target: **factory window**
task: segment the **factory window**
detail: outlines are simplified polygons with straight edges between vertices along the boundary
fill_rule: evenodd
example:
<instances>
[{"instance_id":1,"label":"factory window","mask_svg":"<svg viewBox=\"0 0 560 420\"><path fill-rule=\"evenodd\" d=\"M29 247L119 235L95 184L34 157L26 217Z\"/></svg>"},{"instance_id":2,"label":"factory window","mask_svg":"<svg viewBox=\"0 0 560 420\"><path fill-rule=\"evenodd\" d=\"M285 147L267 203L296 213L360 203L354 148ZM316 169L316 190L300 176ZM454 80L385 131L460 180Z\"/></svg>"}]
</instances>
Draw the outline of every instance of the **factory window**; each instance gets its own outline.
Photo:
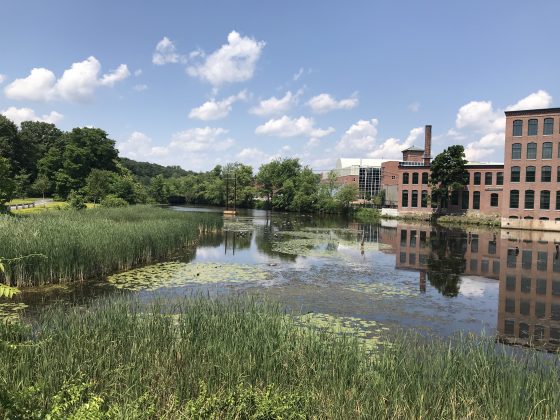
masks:
<instances>
[{"instance_id":1,"label":"factory window","mask_svg":"<svg viewBox=\"0 0 560 420\"><path fill-rule=\"evenodd\" d=\"M409 195L407 190L403 190L402 193L402 207L408 207L408 197Z\"/></svg>"},{"instance_id":2,"label":"factory window","mask_svg":"<svg viewBox=\"0 0 560 420\"><path fill-rule=\"evenodd\" d=\"M553 134L554 126L554 122L553 118L545 118L544 121L543 135L551 135Z\"/></svg>"},{"instance_id":3,"label":"factory window","mask_svg":"<svg viewBox=\"0 0 560 420\"><path fill-rule=\"evenodd\" d=\"M503 185L503 172L497 172L497 177L496 184L499 185Z\"/></svg>"},{"instance_id":4,"label":"factory window","mask_svg":"<svg viewBox=\"0 0 560 420\"><path fill-rule=\"evenodd\" d=\"M541 169L541 182L551 182L551 166L543 166Z\"/></svg>"},{"instance_id":5,"label":"factory window","mask_svg":"<svg viewBox=\"0 0 560 420\"><path fill-rule=\"evenodd\" d=\"M522 120L516 120L514 121L513 122L513 136L519 137L517 136L522 136L523 122Z\"/></svg>"},{"instance_id":6,"label":"factory window","mask_svg":"<svg viewBox=\"0 0 560 420\"><path fill-rule=\"evenodd\" d=\"M538 120L536 119L530 119L528 122L528 136L533 136L537 135L538 131Z\"/></svg>"},{"instance_id":7,"label":"factory window","mask_svg":"<svg viewBox=\"0 0 560 420\"><path fill-rule=\"evenodd\" d=\"M412 192L411 203L411 207L418 207L418 192L417 190L413 190Z\"/></svg>"},{"instance_id":8,"label":"factory window","mask_svg":"<svg viewBox=\"0 0 560 420\"><path fill-rule=\"evenodd\" d=\"M487 185L492 185L493 175L491 172L487 172L485 173L485 177L484 184Z\"/></svg>"},{"instance_id":9,"label":"factory window","mask_svg":"<svg viewBox=\"0 0 560 420\"><path fill-rule=\"evenodd\" d=\"M493 207L498 207L499 203L499 197L497 193L492 193L491 196L490 205Z\"/></svg>"},{"instance_id":10,"label":"factory window","mask_svg":"<svg viewBox=\"0 0 560 420\"><path fill-rule=\"evenodd\" d=\"M415 172L412 175L412 184L418 184L419 182L419 174Z\"/></svg>"},{"instance_id":11,"label":"factory window","mask_svg":"<svg viewBox=\"0 0 560 420\"><path fill-rule=\"evenodd\" d=\"M421 207L422 207L426 208L428 205L428 193L426 190L422 190L421 195Z\"/></svg>"},{"instance_id":12,"label":"factory window","mask_svg":"<svg viewBox=\"0 0 560 420\"><path fill-rule=\"evenodd\" d=\"M519 208L519 190L511 190L510 193L510 208Z\"/></svg>"},{"instance_id":13,"label":"factory window","mask_svg":"<svg viewBox=\"0 0 560 420\"><path fill-rule=\"evenodd\" d=\"M422 184L427 185L428 183L428 178L429 174L427 172L423 172L425 173L422 173Z\"/></svg>"},{"instance_id":14,"label":"factory window","mask_svg":"<svg viewBox=\"0 0 560 420\"><path fill-rule=\"evenodd\" d=\"M476 191L474 192L473 193L473 209L480 209L480 192Z\"/></svg>"},{"instance_id":15,"label":"factory window","mask_svg":"<svg viewBox=\"0 0 560 420\"><path fill-rule=\"evenodd\" d=\"M512 145L512 159L521 159L521 155L522 147L521 143L515 143L513 144Z\"/></svg>"},{"instance_id":16,"label":"factory window","mask_svg":"<svg viewBox=\"0 0 560 420\"><path fill-rule=\"evenodd\" d=\"M560 210L560 191L557 191L556 194L556 210Z\"/></svg>"},{"instance_id":17,"label":"factory window","mask_svg":"<svg viewBox=\"0 0 560 420\"><path fill-rule=\"evenodd\" d=\"M481 173L479 172L475 172L474 175L474 185L480 185L481 181Z\"/></svg>"},{"instance_id":18,"label":"factory window","mask_svg":"<svg viewBox=\"0 0 560 420\"><path fill-rule=\"evenodd\" d=\"M536 176L536 168L533 166L528 166L526 169L526 182L535 182Z\"/></svg>"},{"instance_id":19,"label":"factory window","mask_svg":"<svg viewBox=\"0 0 560 420\"><path fill-rule=\"evenodd\" d=\"M542 154L542 158L545 159L550 159L552 158L553 150L553 146L552 142L544 142L543 145Z\"/></svg>"},{"instance_id":20,"label":"factory window","mask_svg":"<svg viewBox=\"0 0 560 420\"><path fill-rule=\"evenodd\" d=\"M537 144L534 142L532 142L527 144L527 159L536 159L537 151Z\"/></svg>"},{"instance_id":21,"label":"factory window","mask_svg":"<svg viewBox=\"0 0 560 420\"><path fill-rule=\"evenodd\" d=\"M525 191L524 204L524 208L527 209L534 209L534 191L532 190L527 190Z\"/></svg>"},{"instance_id":22,"label":"factory window","mask_svg":"<svg viewBox=\"0 0 560 420\"><path fill-rule=\"evenodd\" d=\"M409 173L403 173L403 184L409 184Z\"/></svg>"},{"instance_id":23,"label":"factory window","mask_svg":"<svg viewBox=\"0 0 560 420\"><path fill-rule=\"evenodd\" d=\"M550 209L550 191L544 190L540 192L540 209L546 210Z\"/></svg>"},{"instance_id":24,"label":"factory window","mask_svg":"<svg viewBox=\"0 0 560 420\"><path fill-rule=\"evenodd\" d=\"M518 166L512 166L511 169L511 177L510 181L513 182L520 182L520 167Z\"/></svg>"}]
</instances>

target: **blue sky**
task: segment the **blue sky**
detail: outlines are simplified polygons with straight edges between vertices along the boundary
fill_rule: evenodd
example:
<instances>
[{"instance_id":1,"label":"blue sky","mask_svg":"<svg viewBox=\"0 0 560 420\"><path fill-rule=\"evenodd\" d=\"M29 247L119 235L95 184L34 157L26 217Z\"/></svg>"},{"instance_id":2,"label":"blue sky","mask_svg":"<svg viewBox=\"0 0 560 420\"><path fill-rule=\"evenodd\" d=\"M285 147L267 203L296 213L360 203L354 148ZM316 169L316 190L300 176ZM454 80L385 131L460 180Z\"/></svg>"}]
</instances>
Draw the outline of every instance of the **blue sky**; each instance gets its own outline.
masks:
<instances>
[{"instance_id":1,"label":"blue sky","mask_svg":"<svg viewBox=\"0 0 560 420\"><path fill-rule=\"evenodd\" d=\"M0 112L18 122L28 119L55 122L62 130L82 125L104 128L116 142L121 154L138 160L179 165L187 169L204 170L233 160L255 166L277 157L297 157L317 170L332 168L337 157L399 158L401 149L412 144L423 145L423 125L432 123L434 135L433 155L451 144L464 144L471 161L503 161L503 110L560 106L560 59L557 49L560 4L557 0L527 1L336 1L165 1L155 2L119 1L50 1L4 0L0 33Z\"/></svg>"}]
</instances>

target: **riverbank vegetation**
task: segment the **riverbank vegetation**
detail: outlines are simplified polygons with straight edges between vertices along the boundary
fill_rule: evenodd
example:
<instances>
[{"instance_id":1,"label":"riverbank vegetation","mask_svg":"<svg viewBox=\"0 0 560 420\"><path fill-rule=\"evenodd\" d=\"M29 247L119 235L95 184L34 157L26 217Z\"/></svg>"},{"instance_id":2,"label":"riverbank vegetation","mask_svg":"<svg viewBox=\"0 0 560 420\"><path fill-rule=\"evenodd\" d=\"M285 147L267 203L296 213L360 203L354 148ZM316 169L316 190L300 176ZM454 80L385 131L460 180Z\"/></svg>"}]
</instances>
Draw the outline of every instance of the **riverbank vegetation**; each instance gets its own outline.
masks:
<instances>
[{"instance_id":1,"label":"riverbank vegetation","mask_svg":"<svg viewBox=\"0 0 560 420\"><path fill-rule=\"evenodd\" d=\"M535 353L513 357L487 339L464 337L453 342L404 335L370 353L358 338L303 327L276 306L242 298L223 300L181 298L175 302L142 304L139 300L122 297L100 300L85 307L53 307L29 324L0 324L0 416L7 418L89 418L512 418L558 418L560 403L560 383L554 360L545 363Z\"/></svg>"},{"instance_id":2,"label":"riverbank vegetation","mask_svg":"<svg viewBox=\"0 0 560 420\"><path fill-rule=\"evenodd\" d=\"M4 284L15 286L28 286L75 281L106 275L158 260L197 240L200 231L212 230L222 225L221 217L208 213L196 213L176 212L151 206L135 206L120 208L96 208L86 211L51 211L25 216L0 217L0 255L7 259L28 255L41 254L41 258L31 258L5 265Z\"/></svg>"}]
</instances>

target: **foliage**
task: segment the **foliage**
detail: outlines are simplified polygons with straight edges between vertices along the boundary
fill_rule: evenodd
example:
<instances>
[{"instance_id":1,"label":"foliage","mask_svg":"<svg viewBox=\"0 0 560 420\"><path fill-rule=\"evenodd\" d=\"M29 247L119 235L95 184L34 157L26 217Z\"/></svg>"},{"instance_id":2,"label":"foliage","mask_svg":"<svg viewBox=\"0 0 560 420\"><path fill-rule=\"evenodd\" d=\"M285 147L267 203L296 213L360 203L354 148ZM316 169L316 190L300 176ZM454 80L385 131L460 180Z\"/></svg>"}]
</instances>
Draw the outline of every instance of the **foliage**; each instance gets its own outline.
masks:
<instances>
[{"instance_id":1,"label":"foliage","mask_svg":"<svg viewBox=\"0 0 560 420\"><path fill-rule=\"evenodd\" d=\"M102 198L100 203L102 207L125 207L129 204L128 203L127 201L113 194L109 194Z\"/></svg>"},{"instance_id":2,"label":"foliage","mask_svg":"<svg viewBox=\"0 0 560 420\"><path fill-rule=\"evenodd\" d=\"M451 192L460 190L464 188L468 182L468 173L465 168L467 162L465 158L464 147L461 145L453 145L446 149L435 157L432 161L430 171L430 185L432 189L433 198L437 200L438 204L438 209L440 209L442 204L442 200L447 200Z\"/></svg>"},{"instance_id":3,"label":"foliage","mask_svg":"<svg viewBox=\"0 0 560 420\"><path fill-rule=\"evenodd\" d=\"M378 209L370 208L360 208L356 211L355 216L355 218L361 222L366 223L378 222L381 217L381 213Z\"/></svg>"},{"instance_id":4,"label":"foliage","mask_svg":"<svg viewBox=\"0 0 560 420\"><path fill-rule=\"evenodd\" d=\"M68 196L68 200L67 201L71 209L78 210L82 210L86 208L86 204L84 196L80 193L72 190Z\"/></svg>"},{"instance_id":5,"label":"foliage","mask_svg":"<svg viewBox=\"0 0 560 420\"><path fill-rule=\"evenodd\" d=\"M282 307L243 298L220 300L184 297L165 302L120 297L95 301L85 307L56 306L30 321L30 326L0 325L0 346L3 361L0 365L0 418L44 418L48 413L62 417L94 415L98 417L201 418L375 418L556 418L560 413L560 379L557 373L558 356L552 355L549 360L521 351L514 356L489 338L460 337L450 340L398 334L389 346L381 346L372 353L349 331L336 334L305 326L286 315Z\"/></svg>"},{"instance_id":6,"label":"foliage","mask_svg":"<svg viewBox=\"0 0 560 420\"><path fill-rule=\"evenodd\" d=\"M341 186L336 194L336 198L340 203L344 211L348 211L351 207L351 203L357 199L358 195L358 186L355 184L345 184Z\"/></svg>"},{"instance_id":7,"label":"foliage","mask_svg":"<svg viewBox=\"0 0 560 420\"><path fill-rule=\"evenodd\" d=\"M11 175L10 164L8 159L0 156L0 213L5 209L5 204L12 199L16 186L13 180Z\"/></svg>"},{"instance_id":8,"label":"foliage","mask_svg":"<svg viewBox=\"0 0 560 420\"><path fill-rule=\"evenodd\" d=\"M26 216L13 217L0 219L0 255L7 259L32 254L41 254L48 258L36 258L7 265L5 275L9 285L25 286L76 281L111 274L116 271L129 269L141 264L149 263L171 254L181 247L190 244L198 238L199 232L219 227L222 221L214 214L176 212L148 206L135 206L122 208L94 208L86 212L60 211L46 211Z\"/></svg>"}]
</instances>

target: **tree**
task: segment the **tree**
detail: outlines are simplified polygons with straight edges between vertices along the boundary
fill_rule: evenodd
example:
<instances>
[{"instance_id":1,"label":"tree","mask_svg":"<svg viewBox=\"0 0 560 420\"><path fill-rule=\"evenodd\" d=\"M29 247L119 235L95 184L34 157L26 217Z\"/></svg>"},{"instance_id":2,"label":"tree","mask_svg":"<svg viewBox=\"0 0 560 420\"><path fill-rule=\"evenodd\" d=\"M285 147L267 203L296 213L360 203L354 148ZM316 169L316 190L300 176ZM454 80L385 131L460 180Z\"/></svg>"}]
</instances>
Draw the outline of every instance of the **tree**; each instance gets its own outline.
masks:
<instances>
[{"instance_id":1,"label":"tree","mask_svg":"<svg viewBox=\"0 0 560 420\"><path fill-rule=\"evenodd\" d=\"M463 189L468 182L468 174L465 168L467 162L465 158L464 149L463 145L454 145L446 149L441 153L436 156L431 165L430 184L433 196L437 201L437 212L441 210L442 199L447 201L452 191L457 191Z\"/></svg>"},{"instance_id":2,"label":"tree","mask_svg":"<svg viewBox=\"0 0 560 420\"><path fill-rule=\"evenodd\" d=\"M34 183L32 184L31 189L33 193L41 195L44 200L45 196L45 192L49 190L51 187L51 183L48 178L44 175L39 175L36 179Z\"/></svg>"},{"instance_id":3,"label":"tree","mask_svg":"<svg viewBox=\"0 0 560 420\"><path fill-rule=\"evenodd\" d=\"M11 120L0 114L0 157L8 159L8 165L11 173L13 174L18 172L19 168L18 158L20 153L20 147L17 127Z\"/></svg>"},{"instance_id":4,"label":"tree","mask_svg":"<svg viewBox=\"0 0 560 420\"><path fill-rule=\"evenodd\" d=\"M14 194L16 197L23 198L27 195L30 182L30 174L23 170L15 176L14 180L16 187Z\"/></svg>"},{"instance_id":5,"label":"tree","mask_svg":"<svg viewBox=\"0 0 560 420\"><path fill-rule=\"evenodd\" d=\"M116 179L116 175L114 172L98 169L92 169L90 173L86 179L85 189L88 195L93 199L94 203L101 199L107 195L112 191L112 186Z\"/></svg>"},{"instance_id":6,"label":"tree","mask_svg":"<svg viewBox=\"0 0 560 420\"><path fill-rule=\"evenodd\" d=\"M6 207L5 204L12 199L14 191L16 186L11 174L10 161L4 157L0 157L0 212L5 212Z\"/></svg>"},{"instance_id":7,"label":"tree","mask_svg":"<svg viewBox=\"0 0 560 420\"><path fill-rule=\"evenodd\" d=\"M343 210L347 211L350 209L351 203L357 199L359 193L358 186L352 183L353 184L345 184L341 186L336 195L336 198L339 202Z\"/></svg>"},{"instance_id":8,"label":"tree","mask_svg":"<svg viewBox=\"0 0 560 420\"><path fill-rule=\"evenodd\" d=\"M60 147L60 140L63 132L53 124L43 122L31 121L25 121L21 123L21 127L19 134L22 152L18 159L22 169L26 170L30 175L30 181L32 182L36 179L38 170L38 162L48 151L52 147Z\"/></svg>"},{"instance_id":9,"label":"tree","mask_svg":"<svg viewBox=\"0 0 560 420\"><path fill-rule=\"evenodd\" d=\"M75 210L82 210L86 208L85 198L84 197L82 193L72 190L68 195L68 199L67 201L70 207L71 208Z\"/></svg>"}]
</instances>

